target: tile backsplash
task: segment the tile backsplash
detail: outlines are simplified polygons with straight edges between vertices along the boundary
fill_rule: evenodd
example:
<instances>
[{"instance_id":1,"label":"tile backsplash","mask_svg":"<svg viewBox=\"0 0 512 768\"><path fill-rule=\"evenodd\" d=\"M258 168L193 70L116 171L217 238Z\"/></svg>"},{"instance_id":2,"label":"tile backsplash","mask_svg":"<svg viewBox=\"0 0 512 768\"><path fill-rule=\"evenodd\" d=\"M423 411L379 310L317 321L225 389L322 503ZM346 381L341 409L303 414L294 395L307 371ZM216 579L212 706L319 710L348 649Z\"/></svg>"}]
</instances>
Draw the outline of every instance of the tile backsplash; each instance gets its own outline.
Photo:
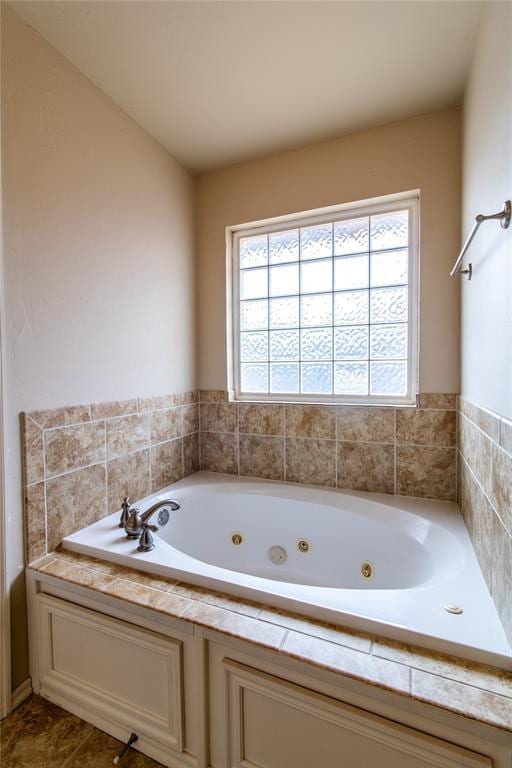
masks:
<instances>
[{"instance_id":1,"label":"tile backsplash","mask_svg":"<svg viewBox=\"0 0 512 768\"><path fill-rule=\"evenodd\" d=\"M158 490L199 469L199 409L196 391L171 395L36 411L23 414L25 524L26 559L30 562L54 549L65 536L118 510L124 495L136 500Z\"/></svg>"},{"instance_id":2,"label":"tile backsplash","mask_svg":"<svg viewBox=\"0 0 512 768\"><path fill-rule=\"evenodd\" d=\"M459 469L458 501L482 571L493 598L509 641L512 642L512 422L461 397L459 401L458 427Z\"/></svg>"},{"instance_id":3,"label":"tile backsplash","mask_svg":"<svg viewBox=\"0 0 512 768\"><path fill-rule=\"evenodd\" d=\"M456 501L456 451L457 433L456 394L421 394L419 408L407 408L228 402L226 391L200 391L200 466L204 470L362 491L372 491Z\"/></svg>"}]
</instances>

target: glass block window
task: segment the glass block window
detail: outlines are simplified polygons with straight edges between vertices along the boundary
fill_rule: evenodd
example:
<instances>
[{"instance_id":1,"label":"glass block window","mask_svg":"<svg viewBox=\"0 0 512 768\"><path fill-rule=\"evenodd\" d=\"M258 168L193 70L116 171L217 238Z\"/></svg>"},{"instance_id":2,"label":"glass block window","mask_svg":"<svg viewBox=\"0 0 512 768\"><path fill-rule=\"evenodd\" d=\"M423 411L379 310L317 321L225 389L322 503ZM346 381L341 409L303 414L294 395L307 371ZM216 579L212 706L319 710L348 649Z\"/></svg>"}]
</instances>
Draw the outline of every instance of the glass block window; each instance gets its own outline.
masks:
<instances>
[{"instance_id":1,"label":"glass block window","mask_svg":"<svg viewBox=\"0 0 512 768\"><path fill-rule=\"evenodd\" d=\"M337 212L333 214L275 223L233 233L234 387L237 396L243 399L269 399L363 401L413 401L416 390L417 240L418 200L416 196Z\"/></svg>"}]
</instances>

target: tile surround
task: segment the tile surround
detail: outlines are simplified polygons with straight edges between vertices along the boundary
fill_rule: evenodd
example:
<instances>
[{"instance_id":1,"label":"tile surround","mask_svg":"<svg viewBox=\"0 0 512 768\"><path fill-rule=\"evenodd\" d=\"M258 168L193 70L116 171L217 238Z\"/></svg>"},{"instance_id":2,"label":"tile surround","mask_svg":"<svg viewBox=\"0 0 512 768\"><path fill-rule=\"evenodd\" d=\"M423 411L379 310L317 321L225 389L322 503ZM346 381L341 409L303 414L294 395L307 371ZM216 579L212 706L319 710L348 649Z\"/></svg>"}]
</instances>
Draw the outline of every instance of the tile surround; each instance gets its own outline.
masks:
<instances>
[{"instance_id":1,"label":"tile surround","mask_svg":"<svg viewBox=\"0 0 512 768\"><path fill-rule=\"evenodd\" d=\"M29 562L55 549L63 537L119 509L124 495L137 500L199 469L199 409L197 391L162 396L33 411L22 415L26 558Z\"/></svg>"},{"instance_id":2,"label":"tile surround","mask_svg":"<svg viewBox=\"0 0 512 768\"><path fill-rule=\"evenodd\" d=\"M458 501L483 574L486 580L508 639L512 642L512 447L509 421L460 396L459 401L458 426L459 478Z\"/></svg>"},{"instance_id":3,"label":"tile surround","mask_svg":"<svg viewBox=\"0 0 512 768\"><path fill-rule=\"evenodd\" d=\"M205 470L352 490L372 491L456 501L456 451L457 433L456 394L425 394L420 396L420 408L407 408L279 403L229 402L227 391L212 390L199 392L200 426L200 467ZM267 440L256 438L266 436Z\"/></svg>"}]
</instances>

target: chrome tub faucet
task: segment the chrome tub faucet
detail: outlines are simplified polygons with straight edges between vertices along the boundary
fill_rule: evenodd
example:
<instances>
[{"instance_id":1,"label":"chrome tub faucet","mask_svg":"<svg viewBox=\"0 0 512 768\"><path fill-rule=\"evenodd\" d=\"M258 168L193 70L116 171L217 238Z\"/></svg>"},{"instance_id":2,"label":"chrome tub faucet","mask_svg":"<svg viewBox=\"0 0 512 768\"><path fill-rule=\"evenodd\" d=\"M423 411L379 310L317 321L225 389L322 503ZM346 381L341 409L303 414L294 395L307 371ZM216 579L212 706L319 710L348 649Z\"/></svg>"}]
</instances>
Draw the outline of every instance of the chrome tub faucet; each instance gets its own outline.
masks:
<instances>
[{"instance_id":1,"label":"chrome tub faucet","mask_svg":"<svg viewBox=\"0 0 512 768\"><path fill-rule=\"evenodd\" d=\"M126 496L122 505L122 513L119 527L124 527L128 539L134 539L139 538L139 545L137 550L141 552L150 552L155 546L151 532L157 531L158 527L149 523L152 516L159 511L158 520L160 526L164 526L168 522L170 515L169 510L176 511L180 509L180 505L177 501L170 499L159 501L154 504L142 513L138 508L130 506L128 498Z\"/></svg>"}]
</instances>

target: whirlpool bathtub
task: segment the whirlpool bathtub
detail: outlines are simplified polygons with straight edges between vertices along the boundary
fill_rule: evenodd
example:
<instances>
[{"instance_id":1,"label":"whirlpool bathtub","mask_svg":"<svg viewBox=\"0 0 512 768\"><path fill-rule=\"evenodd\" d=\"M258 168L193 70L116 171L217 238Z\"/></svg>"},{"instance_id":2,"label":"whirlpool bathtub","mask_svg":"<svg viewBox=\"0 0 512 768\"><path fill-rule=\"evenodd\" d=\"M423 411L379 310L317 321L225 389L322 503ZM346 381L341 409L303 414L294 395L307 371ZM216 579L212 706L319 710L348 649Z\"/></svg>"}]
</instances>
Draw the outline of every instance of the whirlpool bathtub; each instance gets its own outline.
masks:
<instances>
[{"instance_id":1,"label":"whirlpool bathtub","mask_svg":"<svg viewBox=\"0 0 512 768\"><path fill-rule=\"evenodd\" d=\"M127 540L118 525L120 515L114 514L64 539L63 545L66 549L242 597L318 619L490 663L512 669L512 654L456 504L376 494L344 492L199 472L137 503L142 511L159 499L172 498L178 501L181 509L171 512L169 522L154 533L155 549L144 554L137 551L138 540Z\"/></svg>"}]
</instances>

